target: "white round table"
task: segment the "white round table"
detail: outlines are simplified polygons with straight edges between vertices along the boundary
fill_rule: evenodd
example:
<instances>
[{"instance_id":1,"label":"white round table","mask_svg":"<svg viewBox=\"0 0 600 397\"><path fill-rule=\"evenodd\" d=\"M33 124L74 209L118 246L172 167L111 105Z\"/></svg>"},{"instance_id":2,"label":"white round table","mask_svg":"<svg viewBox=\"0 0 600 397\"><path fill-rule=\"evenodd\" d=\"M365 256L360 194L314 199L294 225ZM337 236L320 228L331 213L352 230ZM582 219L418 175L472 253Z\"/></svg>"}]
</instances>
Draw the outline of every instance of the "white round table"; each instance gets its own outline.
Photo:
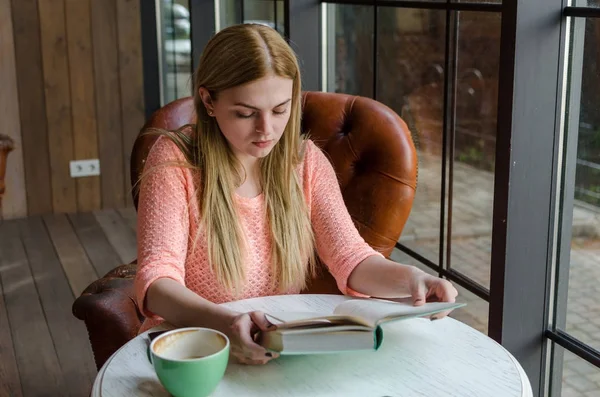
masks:
<instances>
[{"instance_id":1,"label":"white round table","mask_svg":"<svg viewBox=\"0 0 600 397\"><path fill-rule=\"evenodd\" d=\"M532 389L523 369L513 356L500 345L485 335L458 321L448 317L437 321L422 318L399 321L383 325L384 339L379 351L364 351L319 355L283 356L263 366L240 365L230 360L225 376L212 396L310 396L411 397L415 396L458 397L533 397ZM168 397L169 393L161 386L147 357L148 337L143 333L130 341L109 358L99 372L93 386L91 397L136 396ZM338 295L285 295L248 299L223 305L239 311L261 310L268 313L286 311L331 313L336 305L349 298ZM168 327L163 325L152 330Z\"/></svg>"}]
</instances>

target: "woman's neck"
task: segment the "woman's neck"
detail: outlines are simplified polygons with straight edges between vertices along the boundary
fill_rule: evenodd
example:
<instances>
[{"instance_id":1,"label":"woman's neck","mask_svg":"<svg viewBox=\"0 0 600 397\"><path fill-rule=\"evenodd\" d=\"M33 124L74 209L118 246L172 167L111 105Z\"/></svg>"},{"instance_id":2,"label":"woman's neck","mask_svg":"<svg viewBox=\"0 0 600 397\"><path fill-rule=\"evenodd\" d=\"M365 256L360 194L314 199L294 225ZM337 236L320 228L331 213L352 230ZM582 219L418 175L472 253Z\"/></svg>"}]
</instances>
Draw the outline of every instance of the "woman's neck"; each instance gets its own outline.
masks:
<instances>
[{"instance_id":1,"label":"woman's neck","mask_svg":"<svg viewBox=\"0 0 600 397\"><path fill-rule=\"evenodd\" d=\"M252 164L247 164L241 163L244 168L243 172L245 177L245 178L242 184L236 188L236 192L239 196L254 198L262 193L262 187L259 163L257 159Z\"/></svg>"}]
</instances>

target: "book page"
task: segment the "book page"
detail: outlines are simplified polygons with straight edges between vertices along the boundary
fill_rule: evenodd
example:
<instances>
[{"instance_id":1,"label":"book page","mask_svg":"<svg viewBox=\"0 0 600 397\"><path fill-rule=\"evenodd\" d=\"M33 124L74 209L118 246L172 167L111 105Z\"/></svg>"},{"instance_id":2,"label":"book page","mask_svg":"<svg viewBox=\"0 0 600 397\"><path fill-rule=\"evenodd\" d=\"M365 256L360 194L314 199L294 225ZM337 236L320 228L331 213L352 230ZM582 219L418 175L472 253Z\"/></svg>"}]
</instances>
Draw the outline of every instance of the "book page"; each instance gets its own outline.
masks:
<instances>
[{"instance_id":1,"label":"book page","mask_svg":"<svg viewBox=\"0 0 600 397\"><path fill-rule=\"evenodd\" d=\"M427 303L421 306L413 306L412 303L402 302L397 302L375 299L354 299L339 304L334 311L334 314L355 317L360 317L373 326L380 324L387 321L431 315L440 312L454 309L466 305L462 303L435 302Z\"/></svg>"},{"instance_id":2,"label":"book page","mask_svg":"<svg viewBox=\"0 0 600 397\"><path fill-rule=\"evenodd\" d=\"M320 326L312 328L284 328L271 331L277 333L285 335L304 335L308 334L317 336L324 334L344 332L366 332L371 333L375 330L372 328L364 325L344 324L330 324L326 327L322 327Z\"/></svg>"},{"instance_id":3,"label":"book page","mask_svg":"<svg viewBox=\"0 0 600 397\"><path fill-rule=\"evenodd\" d=\"M280 325L286 323L297 322L305 320L313 320L316 322L327 322L326 318L327 314L315 312L296 312L286 311L284 312L271 312L265 313L266 317L268 321L275 325Z\"/></svg>"},{"instance_id":4,"label":"book page","mask_svg":"<svg viewBox=\"0 0 600 397\"><path fill-rule=\"evenodd\" d=\"M332 326L347 325L357 325L370 327L370 323L366 322L361 318L353 316L331 314L333 315L326 315L322 313L308 312L271 312L265 314L268 321L277 326L279 330L285 329L302 328L327 328Z\"/></svg>"}]
</instances>

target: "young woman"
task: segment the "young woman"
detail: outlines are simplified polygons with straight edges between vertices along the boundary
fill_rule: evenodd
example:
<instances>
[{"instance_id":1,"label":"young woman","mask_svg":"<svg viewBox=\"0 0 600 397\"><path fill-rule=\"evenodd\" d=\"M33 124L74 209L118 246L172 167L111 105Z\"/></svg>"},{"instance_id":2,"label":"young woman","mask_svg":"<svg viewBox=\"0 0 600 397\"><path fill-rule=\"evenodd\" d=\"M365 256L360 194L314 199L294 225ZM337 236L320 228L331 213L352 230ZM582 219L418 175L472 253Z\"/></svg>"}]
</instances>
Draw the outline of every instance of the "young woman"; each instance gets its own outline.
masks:
<instances>
[{"instance_id":1,"label":"young woman","mask_svg":"<svg viewBox=\"0 0 600 397\"><path fill-rule=\"evenodd\" d=\"M431 276L415 268L388 260L365 243L355 228L344 204L335 174L327 158L310 140L300 134L301 100L301 81L297 59L289 46L275 30L261 25L245 24L223 29L209 41L194 75L194 94L197 123L173 132L163 131L148 155L140 188L138 212L138 268L135 285L138 302L146 318L140 333L165 320L177 326L202 326L220 330L230 337L233 355L242 363L263 364L276 357L252 341L256 332L271 327L262 312L236 313L217 305L224 302L259 296L299 293L315 270L315 252L334 277L342 293L358 296L395 297L411 295L416 306L430 299L453 302L458 292L448 281Z\"/></svg>"}]
</instances>

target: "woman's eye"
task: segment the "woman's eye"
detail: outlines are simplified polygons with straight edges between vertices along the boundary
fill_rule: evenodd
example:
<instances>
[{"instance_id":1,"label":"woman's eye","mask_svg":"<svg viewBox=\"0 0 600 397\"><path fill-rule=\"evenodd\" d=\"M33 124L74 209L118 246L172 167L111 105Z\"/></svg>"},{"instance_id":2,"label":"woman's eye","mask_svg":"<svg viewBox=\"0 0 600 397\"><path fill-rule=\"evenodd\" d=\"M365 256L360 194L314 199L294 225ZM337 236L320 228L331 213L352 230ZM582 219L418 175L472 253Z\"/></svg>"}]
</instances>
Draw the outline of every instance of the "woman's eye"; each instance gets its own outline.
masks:
<instances>
[{"instance_id":1,"label":"woman's eye","mask_svg":"<svg viewBox=\"0 0 600 397\"><path fill-rule=\"evenodd\" d=\"M287 111L287 109L282 109L284 110L274 110L273 113L279 115L285 114Z\"/></svg>"},{"instance_id":2,"label":"woman's eye","mask_svg":"<svg viewBox=\"0 0 600 397\"><path fill-rule=\"evenodd\" d=\"M237 113L237 117L242 118L250 118L252 117L254 113L246 114L241 113Z\"/></svg>"}]
</instances>

